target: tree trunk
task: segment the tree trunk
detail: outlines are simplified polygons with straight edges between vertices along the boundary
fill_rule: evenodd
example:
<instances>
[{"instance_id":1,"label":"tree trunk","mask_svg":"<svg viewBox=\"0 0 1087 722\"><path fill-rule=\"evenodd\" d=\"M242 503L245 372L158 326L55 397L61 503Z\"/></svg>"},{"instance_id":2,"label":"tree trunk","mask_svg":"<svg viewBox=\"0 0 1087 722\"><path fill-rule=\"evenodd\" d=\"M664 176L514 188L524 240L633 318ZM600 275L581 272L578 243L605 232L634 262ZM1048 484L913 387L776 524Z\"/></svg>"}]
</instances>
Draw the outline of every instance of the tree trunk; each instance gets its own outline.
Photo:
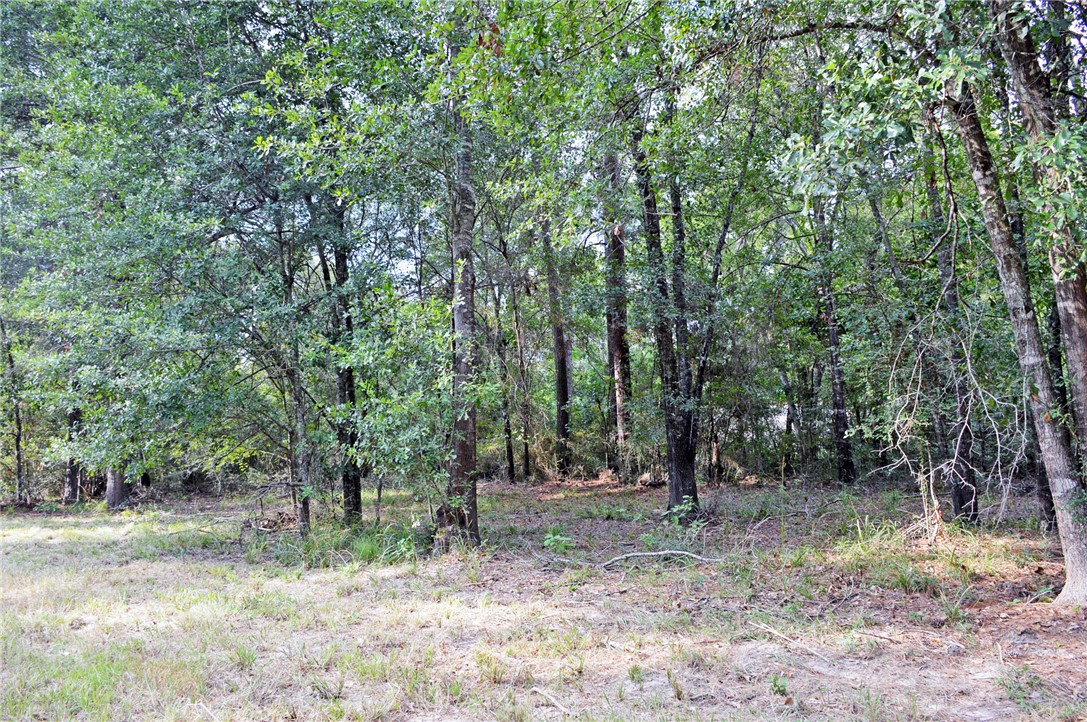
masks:
<instances>
[{"instance_id":1,"label":"tree trunk","mask_svg":"<svg viewBox=\"0 0 1087 722\"><path fill-rule=\"evenodd\" d=\"M83 475L83 468L77 459L71 457L67 460L62 492L62 504L68 504L78 502L80 494L80 485ZM82 419L82 409L77 407L69 410L67 417L67 436L69 443L73 442L78 435Z\"/></svg>"},{"instance_id":2,"label":"tree trunk","mask_svg":"<svg viewBox=\"0 0 1087 722\"><path fill-rule=\"evenodd\" d=\"M0 350L4 355L6 385L10 404L11 422L11 432L15 462L15 482L14 495L15 501L28 501L29 494L23 446L23 426L18 375L14 359L11 340L3 318L0 318Z\"/></svg>"},{"instance_id":3,"label":"tree trunk","mask_svg":"<svg viewBox=\"0 0 1087 722\"><path fill-rule=\"evenodd\" d=\"M475 378L475 278L473 264L473 231L476 220L476 199L472 182L471 159L472 137L465 118L454 101L449 108L455 125L458 148L454 157L455 171L451 192L453 301L454 353L453 364L453 394L454 418L452 439L453 453L446 501L439 510L437 522L447 536L458 535L474 546L480 543L476 491L477 457L476 443L477 437L476 409L470 390Z\"/></svg>"},{"instance_id":4,"label":"tree trunk","mask_svg":"<svg viewBox=\"0 0 1087 722\"><path fill-rule=\"evenodd\" d=\"M1046 347L1047 362L1062 420L1068 418L1070 411L1064 377L1061 343L1060 319L1056 299L1054 295L1047 320L1048 343ZM1056 519L1052 496L1034 429L1035 423L1032 409L1029 402L1025 408L1027 422L1031 427L1029 444L1034 458L1034 469L1036 480L1036 493L1039 504L1040 519L1049 531L1056 530ZM1029 279L1029 252L1024 217L1016 180L1013 175L1008 184L1008 204L1009 224L1016 242L1024 272ZM1073 424L1062 423L1061 428L1075 460L1077 452L1072 443Z\"/></svg>"},{"instance_id":5,"label":"tree trunk","mask_svg":"<svg viewBox=\"0 0 1087 722\"><path fill-rule=\"evenodd\" d=\"M509 373L508 349L507 337L502 322L502 298L499 284L495 284L494 291L496 325L495 332L496 339L495 346L495 352L498 358L499 366L505 373L503 381L501 410L503 426L503 437L505 457L506 475L507 480L511 483L516 482L516 464L514 452L511 414L512 400L513 393L511 387L512 374Z\"/></svg>"},{"instance_id":6,"label":"tree trunk","mask_svg":"<svg viewBox=\"0 0 1087 722\"><path fill-rule=\"evenodd\" d=\"M1087 272L1079 258L1079 250L1072 229L1052 202L1064 186L1061 170L1053 165L1039 164L1034 167L1045 194L1045 215L1054 225L1047 229L1050 237L1050 263L1069 374L1071 400L1079 449L1087 448ZM1026 19L1027 9L1019 0L992 0L991 7L1003 53L1009 67L1028 134L1034 143L1043 148L1058 130L1056 108L1052 99L1049 76L1042 68Z\"/></svg>"},{"instance_id":7,"label":"tree trunk","mask_svg":"<svg viewBox=\"0 0 1087 722\"><path fill-rule=\"evenodd\" d=\"M516 465L513 442L511 416L510 401L508 395L504 393L502 403L503 435L505 454L507 480L511 483L516 482Z\"/></svg>"},{"instance_id":8,"label":"tree trunk","mask_svg":"<svg viewBox=\"0 0 1087 722\"><path fill-rule=\"evenodd\" d=\"M1061 348L1061 335L1059 312L1054 301L1047 319L1047 332L1050 337L1046 352L1050 375L1053 380L1055 396L1063 417L1069 408L1064 376ZM1041 458L1039 453L1037 468L1037 494L1041 519L1050 531L1056 530L1057 522L1052 494ZM1031 423L1034 424L1032 409L1028 404L1027 411ZM1037 446L1036 434L1033 434L1033 444ZM1062 426L1067 436L1067 425Z\"/></svg>"},{"instance_id":9,"label":"tree trunk","mask_svg":"<svg viewBox=\"0 0 1087 722\"><path fill-rule=\"evenodd\" d=\"M526 355L526 335L521 317L515 280L511 284L511 300L514 316L514 328L517 345L518 367L518 373L520 385L520 404L519 413L521 425L522 455L522 478L527 483L532 477L532 462L530 450L531 399L529 389L528 365Z\"/></svg>"},{"instance_id":10,"label":"tree trunk","mask_svg":"<svg viewBox=\"0 0 1087 722\"><path fill-rule=\"evenodd\" d=\"M317 203L310 201L311 222L320 227L324 215L330 219L327 227L331 230L332 266L330 270L324 243L318 243L319 258L326 291L333 296L330 341L335 345L349 344L353 336L353 319L350 306L348 286L350 281L350 249L347 244L345 228L346 206L338 202ZM362 475L357 456L358 434L351 417L358 407L353 366L348 365L335 369L336 403L340 413L334 425L337 441L342 457L340 470L345 522L349 524L358 522L362 513Z\"/></svg>"},{"instance_id":11,"label":"tree trunk","mask_svg":"<svg viewBox=\"0 0 1087 722\"><path fill-rule=\"evenodd\" d=\"M291 396L292 426L290 437L291 453L292 479L296 512L299 523L299 531L302 536L308 535L310 528L310 496L312 492L312 461L309 441L306 409L307 401L299 366L300 361L297 346L292 348L290 367L286 371Z\"/></svg>"},{"instance_id":12,"label":"tree trunk","mask_svg":"<svg viewBox=\"0 0 1087 722\"><path fill-rule=\"evenodd\" d=\"M1057 401L1046 360L1045 350L1030 294L1029 282L1021 263L988 143L981 124L971 88L963 83L957 96L949 98L949 104L955 116L981 204L985 224L998 268L1002 289L1009 312L1022 374L1033 386L1030 398L1039 445L1054 500L1066 571L1066 584L1057 601L1065 603L1087 603L1087 529L1082 520L1082 498L1072 454L1060 420L1056 417Z\"/></svg>"},{"instance_id":13,"label":"tree trunk","mask_svg":"<svg viewBox=\"0 0 1087 722\"><path fill-rule=\"evenodd\" d=\"M549 320L552 332L555 379L556 421L556 464L559 475L568 474L572 465L570 440L571 432L570 415L569 411L571 382L570 351L566 336L559 277L551 241L549 218L541 218L539 236L542 246L546 268L549 310Z\"/></svg>"},{"instance_id":14,"label":"tree trunk","mask_svg":"<svg viewBox=\"0 0 1087 722\"><path fill-rule=\"evenodd\" d=\"M131 495L131 486L124 471L116 468L110 468L106 470L106 496L107 508L112 511L121 509L127 506Z\"/></svg>"},{"instance_id":15,"label":"tree trunk","mask_svg":"<svg viewBox=\"0 0 1087 722\"><path fill-rule=\"evenodd\" d=\"M1061 419L1067 419L1070 411L1065 383L1062 357L1060 319L1056 299L1054 295L1047 320L1048 343L1046 348L1047 360ZM1025 408L1027 421L1031 428L1029 445L1035 458L1034 463L1037 496L1039 503L1040 519L1050 531L1056 530L1056 518L1051 492L1038 445L1036 434L1033 430L1035 423L1030 403ZM1007 186L1009 223L1016 242L1024 272L1029 279L1029 253L1025 222L1016 179L1012 175ZM1062 429L1075 460L1076 452L1071 440L1072 426L1064 422Z\"/></svg>"},{"instance_id":16,"label":"tree trunk","mask_svg":"<svg viewBox=\"0 0 1087 722\"><path fill-rule=\"evenodd\" d=\"M832 425L836 453L838 482L842 484L853 484L856 480L856 472L849 433L849 423L844 368L841 356L840 336L833 290L833 275L829 271L824 274L822 285L818 292L823 302L831 369ZM817 240L823 251L825 260L829 262L829 256L833 248L833 240L826 217L822 199L816 197L813 201L813 217L816 228Z\"/></svg>"},{"instance_id":17,"label":"tree trunk","mask_svg":"<svg viewBox=\"0 0 1087 722\"><path fill-rule=\"evenodd\" d=\"M358 432L350 417L339 420L336 430L338 443L344 456L341 472L345 521L349 523L357 522L362 516L362 476L357 456ZM338 341L350 343L353 336L353 319L345 287L349 281L348 250L345 246L345 240L341 235L333 250L338 313L342 321L343 338ZM336 399L339 406L350 414L355 412L357 405L356 387L353 366L347 365L336 370ZM338 214L342 231L343 211Z\"/></svg>"},{"instance_id":18,"label":"tree trunk","mask_svg":"<svg viewBox=\"0 0 1087 722\"><path fill-rule=\"evenodd\" d=\"M505 261L508 272L510 296L509 304L512 310L514 339L516 344L517 364L517 373L516 384L519 401L518 413L521 429L523 472L522 478L527 482L531 477L531 459L529 446L531 414L528 375L528 367L526 357L526 339L519 306L519 280L515 273L505 234L499 234L499 249ZM510 419L513 393L507 395L507 419L512 423ZM514 466L510 466L510 482L515 480ZM512 429L508 440L512 448ZM502 347L506 348L504 337Z\"/></svg>"},{"instance_id":19,"label":"tree trunk","mask_svg":"<svg viewBox=\"0 0 1087 722\"><path fill-rule=\"evenodd\" d=\"M656 190L648 157L640 145L644 134L640 129L633 134L633 149L636 175L642 202L648 259L654 282L650 290L655 338L658 350L658 364L662 385L662 401L666 434L669 499L667 508L692 514L699 509L694 464L697 438L696 417L692 404L685 404L681 395L679 366L670 320L670 295L661 239L661 232Z\"/></svg>"},{"instance_id":20,"label":"tree trunk","mask_svg":"<svg viewBox=\"0 0 1087 722\"><path fill-rule=\"evenodd\" d=\"M629 426L627 403L632 390L629 348L627 337L627 309L624 229L619 202L622 192L619 162L616 154L610 152L604 159L604 170L608 186L605 218L607 243L605 262L606 307L605 311L608 359L611 386L609 418L611 423L610 460L621 480L630 475L627 467Z\"/></svg>"},{"instance_id":21,"label":"tree trunk","mask_svg":"<svg viewBox=\"0 0 1087 722\"><path fill-rule=\"evenodd\" d=\"M61 504L70 504L79 501L80 484L81 476L81 467L78 461L73 458L69 458L66 464L63 483Z\"/></svg>"}]
</instances>

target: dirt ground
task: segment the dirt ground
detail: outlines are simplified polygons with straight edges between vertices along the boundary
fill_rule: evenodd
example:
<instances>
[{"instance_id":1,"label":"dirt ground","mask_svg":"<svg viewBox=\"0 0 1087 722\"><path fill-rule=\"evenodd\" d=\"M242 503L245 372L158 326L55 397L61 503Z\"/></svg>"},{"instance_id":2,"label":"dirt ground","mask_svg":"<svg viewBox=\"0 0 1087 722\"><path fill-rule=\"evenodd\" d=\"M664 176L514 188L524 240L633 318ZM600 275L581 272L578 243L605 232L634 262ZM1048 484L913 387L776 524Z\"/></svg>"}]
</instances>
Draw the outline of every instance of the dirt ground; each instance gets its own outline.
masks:
<instances>
[{"instance_id":1,"label":"dirt ground","mask_svg":"<svg viewBox=\"0 0 1087 722\"><path fill-rule=\"evenodd\" d=\"M1062 578L1056 543L1037 532L1030 499L1012 497L1000 522L972 530L923 524L920 497L906 488L727 487L704 494L711 521L685 528L660 516L664 492L602 479L526 486L487 484L480 490L485 547L431 558L411 554L412 526L427 510L406 492L388 492L383 531L359 534L319 522L313 540L300 544L281 503L238 498L146 501L134 510L112 516L94 508L0 514L0 720L787 720L1087 720L1087 609L1050 606ZM603 564L617 556L645 552L687 552L629 557Z\"/></svg>"}]
</instances>

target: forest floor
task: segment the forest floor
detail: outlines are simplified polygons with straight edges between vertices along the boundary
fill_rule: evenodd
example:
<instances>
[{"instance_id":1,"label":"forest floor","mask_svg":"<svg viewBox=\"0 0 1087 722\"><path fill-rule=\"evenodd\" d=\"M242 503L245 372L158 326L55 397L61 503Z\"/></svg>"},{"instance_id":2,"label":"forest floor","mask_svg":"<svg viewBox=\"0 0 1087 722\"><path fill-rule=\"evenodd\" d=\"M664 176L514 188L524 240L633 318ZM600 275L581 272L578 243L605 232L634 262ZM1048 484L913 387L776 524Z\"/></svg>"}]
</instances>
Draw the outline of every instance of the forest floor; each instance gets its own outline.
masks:
<instances>
[{"instance_id":1,"label":"forest floor","mask_svg":"<svg viewBox=\"0 0 1087 722\"><path fill-rule=\"evenodd\" d=\"M410 543L410 519L427 511L404 492L387 492L384 530L352 532L321 522L307 545L283 525L288 507L236 497L146 501L133 510L111 516L98 509L0 514L0 719L7 720L579 720L1055 720L1087 719L1087 610L1047 605L1062 577L1053 539L1045 540L1027 516L1034 500L1011 497L1003 522L976 530L924 528L919 495L900 489L859 487L848 492L816 485L714 489L703 496L714 521L688 529L661 519L662 490L620 485L605 479L524 486L485 484L480 490L485 547L414 559ZM602 566L617 554L684 550L705 557L632 557Z\"/></svg>"}]
</instances>

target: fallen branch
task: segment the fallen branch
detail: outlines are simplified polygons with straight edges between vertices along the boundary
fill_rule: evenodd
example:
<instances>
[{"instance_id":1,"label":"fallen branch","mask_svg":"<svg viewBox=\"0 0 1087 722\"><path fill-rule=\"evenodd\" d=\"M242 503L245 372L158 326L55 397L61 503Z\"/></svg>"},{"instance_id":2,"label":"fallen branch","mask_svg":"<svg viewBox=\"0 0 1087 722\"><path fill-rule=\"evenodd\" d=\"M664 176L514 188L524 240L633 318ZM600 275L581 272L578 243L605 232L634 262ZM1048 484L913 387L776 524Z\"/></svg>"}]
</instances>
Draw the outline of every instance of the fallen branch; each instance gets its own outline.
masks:
<instances>
[{"instance_id":1,"label":"fallen branch","mask_svg":"<svg viewBox=\"0 0 1087 722\"><path fill-rule=\"evenodd\" d=\"M718 563L727 561L726 559L708 558L690 552L679 550L664 550L655 552L632 552L614 557L600 564L600 567L605 568L615 563L628 559L635 558L658 557L681 556L689 557L707 563Z\"/></svg>"},{"instance_id":2,"label":"fallen branch","mask_svg":"<svg viewBox=\"0 0 1087 722\"><path fill-rule=\"evenodd\" d=\"M777 636L795 646L805 650L815 655L829 664L834 664L830 659L813 649L809 646L801 643L766 625L756 622L750 622L753 626Z\"/></svg>"},{"instance_id":3,"label":"fallen branch","mask_svg":"<svg viewBox=\"0 0 1087 722\"><path fill-rule=\"evenodd\" d=\"M895 643L902 643L902 640L896 639L882 635L858 629L853 629L855 630L850 630L854 633L863 635Z\"/></svg>"},{"instance_id":4,"label":"fallen branch","mask_svg":"<svg viewBox=\"0 0 1087 722\"><path fill-rule=\"evenodd\" d=\"M538 687L534 687L530 690L536 693L543 697L553 706L568 716L574 716L572 712L565 707L550 693Z\"/></svg>"}]
</instances>

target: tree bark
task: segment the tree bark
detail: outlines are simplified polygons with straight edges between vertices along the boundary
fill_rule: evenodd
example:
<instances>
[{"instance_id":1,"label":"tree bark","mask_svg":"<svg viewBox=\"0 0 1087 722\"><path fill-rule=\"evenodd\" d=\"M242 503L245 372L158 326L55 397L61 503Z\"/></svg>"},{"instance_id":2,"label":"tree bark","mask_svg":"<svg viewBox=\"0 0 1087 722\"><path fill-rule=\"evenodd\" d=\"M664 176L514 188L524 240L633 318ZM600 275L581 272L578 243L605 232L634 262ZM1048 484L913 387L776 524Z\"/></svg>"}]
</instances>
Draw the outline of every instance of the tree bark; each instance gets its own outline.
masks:
<instances>
[{"instance_id":1,"label":"tree bark","mask_svg":"<svg viewBox=\"0 0 1087 722\"><path fill-rule=\"evenodd\" d=\"M83 475L83 466L79 464L79 459L69 458L64 466L64 486L61 492L61 503L73 503L79 500L79 482ZM68 412L68 434L71 438L71 426L73 422L72 416L78 411L78 409Z\"/></svg>"},{"instance_id":2,"label":"tree bark","mask_svg":"<svg viewBox=\"0 0 1087 722\"><path fill-rule=\"evenodd\" d=\"M844 367L841 357L840 337L833 286L833 274L828 270L824 275L821 287L818 292L823 302L827 341L831 370L832 425L836 454L838 482L842 484L853 484L856 480L856 472L849 433L849 424ZM816 229L817 239L827 261L833 248L833 241L822 200L816 197L813 201L813 217Z\"/></svg>"},{"instance_id":3,"label":"tree bark","mask_svg":"<svg viewBox=\"0 0 1087 722\"><path fill-rule=\"evenodd\" d=\"M285 369L291 397L292 424L290 438L291 456L292 488L299 525L299 531L302 536L308 535L310 528L310 496L312 492L312 459L309 440L307 416L307 396L303 386L298 349L296 343L291 350L290 367Z\"/></svg>"},{"instance_id":4,"label":"tree bark","mask_svg":"<svg viewBox=\"0 0 1087 722\"><path fill-rule=\"evenodd\" d=\"M1078 246L1072 229L1057 211L1052 200L1062 186L1062 172L1053 165L1035 165L1035 174L1041 180L1045 194L1045 215L1055 224L1047 230L1050 237L1050 264L1068 368L1070 393L1079 449L1087 448L1087 272L1078 257ZM1027 8L1018 0L992 0L990 5L1004 56L1009 66L1027 131L1032 141L1043 147L1058 130L1057 111L1052 96L1049 76L1042 68L1026 19Z\"/></svg>"},{"instance_id":5,"label":"tree bark","mask_svg":"<svg viewBox=\"0 0 1087 722\"><path fill-rule=\"evenodd\" d=\"M501 408L506 472L506 478L511 483L516 482L516 463L514 451L512 423L512 408L513 394L512 387L513 374L509 371L508 348L508 342L502 319L503 311L501 284L496 283L493 287L496 323L495 330L495 352L498 358L499 366L503 371L505 376L503 383ZM500 248L505 259L505 244L504 239L500 239Z\"/></svg>"},{"instance_id":6,"label":"tree bark","mask_svg":"<svg viewBox=\"0 0 1087 722\"><path fill-rule=\"evenodd\" d=\"M132 486L123 470L115 468L110 468L106 470L106 496L107 508L112 511L122 509L127 506L131 495Z\"/></svg>"},{"instance_id":7,"label":"tree bark","mask_svg":"<svg viewBox=\"0 0 1087 722\"><path fill-rule=\"evenodd\" d=\"M517 347L518 374L520 385L520 404L519 413L521 425L522 457L522 478L527 483L532 477L532 462L530 449L531 425L531 401L529 385L528 367L526 353L526 336L519 306L516 285L516 281L511 281L511 301L514 317L514 329Z\"/></svg>"},{"instance_id":8,"label":"tree bark","mask_svg":"<svg viewBox=\"0 0 1087 722\"><path fill-rule=\"evenodd\" d=\"M339 420L336 431L338 442L344 455L341 472L345 521L349 523L356 522L361 518L362 508L361 488L362 476L357 456L358 434L354 423L348 418ZM338 294L337 304L343 325L343 342L350 342L354 332L353 319L345 289L349 280L348 252L341 238L334 248L334 259L335 277ZM338 406L353 414L357 407L356 387L353 366L347 365L336 370L336 394Z\"/></svg>"},{"instance_id":9,"label":"tree bark","mask_svg":"<svg viewBox=\"0 0 1087 722\"><path fill-rule=\"evenodd\" d=\"M1048 342L1046 348L1049 370L1062 420L1069 418L1070 414L1067 391L1064 380L1059 313L1054 295L1047 320ZM1034 457L1034 466L1036 481L1036 493L1039 504L1040 519L1049 531L1055 531L1057 524L1052 496L1034 428L1035 423L1032 409L1028 402L1025 409L1027 421L1031 428L1029 446ZM1016 242L1024 272L1029 279L1029 251L1027 243L1025 222L1016 179L1012 176L1007 185L1009 224ZM1072 443L1072 427L1066 422L1060 426L1075 460L1077 452Z\"/></svg>"},{"instance_id":10,"label":"tree bark","mask_svg":"<svg viewBox=\"0 0 1087 722\"><path fill-rule=\"evenodd\" d=\"M526 356L526 338L521 316L519 300L519 280L515 273L507 240L505 234L499 233L499 249L505 262L508 274L510 295L509 300L513 318L513 329L517 359L517 389L519 397L518 412L521 427L522 459L523 465L522 478L527 482L532 476L532 465L529 445L531 412L529 390L528 366ZM510 482L515 480L514 469L510 466ZM511 410L507 406L507 420L511 414ZM509 441L512 447L512 428ZM503 339L503 350L506 345Z\"/></svg>"},{"instance_id":11,"label":"tree bark","mask_svg":"<svg viewBox=\"0 0 1087 722\"><path fill-rule=\"evenodd\" d=\"M1065 384L1061 346L1061 336L1059 311L1054 301L1047 319L1047 332L1049 336L1049 342L1047 346L1047 359L1058 406L1062 412L1062 416L1067 413L1069 406ZM1039 453L1036 473L1037 481L1036 489L1041 519L1048 530L1055 531L1057 523L1053 499L1044 464ZM1037 447L1037 435L1032 433L1032 443ZM1061 425L1067 437L1068 432L1067 425ZM1033 424L1032 413L1028 404L1028 413Z\"/></svg>"},{"instance_id":12,"label":"tree bark","mask_svg":"<svg viewBox=\"0 0 1087 722\"><path fill-rule=\"evenodd\" d=\"M70 458L66 464L62 495L62 504L71 504L79 501L81 480L83 476L82 469L77 460Z\"/></svg>"},{"instance_id":13,"label":"tree bark","mask_svg":"<svg viewBox=\"0 0 1087 722\"><path fill-rule=\"evenodd\" d=\"M697 446L696 412L691 403L681 395L679 364L669 316L671 302L661 238L657 193L649 160L641 144L644 132L640 128L632 134L635 168L642 204L649 266L653 274L653 282L650 290L655 338L658 349L658 364L662 386L662 404L665 422L669 497L668 510L682 510L687 514L693 514L699 508L695 474L695 454Z\"/></svg>"},{"instance_id":14,"label":"tree bark","mask_svg":"<svg viewBox=\"0 0 1087 722\"><path fill-rule=\"evenodd\" d=\"M627 307L624 226L619 202L622 192L619 161L616 153L609 153L604 160L604 172L607 183L607 200L605 204L607 245L605 259L606 306L605 313L609 372L611 381L610 408L609 412L611 453L609 459L622 481L630 474L627 465L629 453L627 449L629 426L627 403L632 391L630 357L627 336Z\"/></svg>"},{"instance_id":15,"label":"tree bark","mask_svg":"<svg viewBox=\"0 0 1087 722\"><path fill-rule=\"evenodd\" d=\"M323 242L318 247L326 291L333 296L331 320L332 331L330 340L337 345L351 342L354 330L348 288L350 281L350 249L347 244L345 223L346 207L341 203L330 202L322 209L311 203L311 212L318 223L323 209L330 220L332 256L333 263L330 270ZM336 402L341 414L334 425L338 444L342 458L340 469L345 523L358 523L362 514L362 475L357 456L358 432L350 416L358 409L354 367L347 365L336 369Z\"/></svg>"},{"instance_id":16,"label":"tree bark","mask_svg":"<svg viewBox=\"0 0 1087 722\"><path fill-rule=\"evenodd\" d=\"M571 383L570 350L566 336L565 320L563 311L559 275L551 239L549 218L543 217L540 222L539 238L541 242L546 267L550 326L552 331L555 380L556 420L556 464L559 475L568 475L572 465L570 412L569 408Z\"/></svg>"},{"instance_id":17,"label":"tree bark","mask_svg":"<svg viewBox=\"0 0 1087 722\"><path fill-rule=\"evenodd\" d=\"M1029 282L1023 268L1008 217L991 152L981 124L971 88L964 84L949 95L948 103L956 119L981 204L984 221L996 261L1016 343L1017 354L1022 373L1032 386L1030 397L1039 445L1054 500L1066 572L1066 584L1056 601L1064 603L1087 603L1087 528L1083 523L1082 495L1071 450L1060 420L1056 417L1057 403L1038 323L1031 300Z\"/></svg>"},{"instance_id":18,"label":"tree bark","mask_svg":"<svg viewBox=\"0 0 1087 722\"><path fill-rule=\"evenodd\" d=\"M438 511L438 526L444 528L447 535L458 535L474 546L480 543L476 483L477 465L477 436L476 407L471 395L471 387L475 380L475 278L473 264L473 231L476 220L476 199L472 179L472 136L466 120L455 101L449 105L455 128L455 140L458 146L454 156L454 174L451 191L454 356L453 361L453 396L454 418L452 439L453 451L446 501Z\"/></svg>"},{"instance_id":19,"label":"tree bark","mask_svg":"<svg viewBox=\"0 0 1087 722\"><path fill-rule=\"evenodd\" d=\"M15 462L15 482L14 495L15 501L28 501L29 494L23 445L24 439L22 414L18 374L14 359L11 340L4 320L0 316L0 350L4 356L6 384L10 404L11 422L11 432Z\"/></svg>"}]
</instances>

